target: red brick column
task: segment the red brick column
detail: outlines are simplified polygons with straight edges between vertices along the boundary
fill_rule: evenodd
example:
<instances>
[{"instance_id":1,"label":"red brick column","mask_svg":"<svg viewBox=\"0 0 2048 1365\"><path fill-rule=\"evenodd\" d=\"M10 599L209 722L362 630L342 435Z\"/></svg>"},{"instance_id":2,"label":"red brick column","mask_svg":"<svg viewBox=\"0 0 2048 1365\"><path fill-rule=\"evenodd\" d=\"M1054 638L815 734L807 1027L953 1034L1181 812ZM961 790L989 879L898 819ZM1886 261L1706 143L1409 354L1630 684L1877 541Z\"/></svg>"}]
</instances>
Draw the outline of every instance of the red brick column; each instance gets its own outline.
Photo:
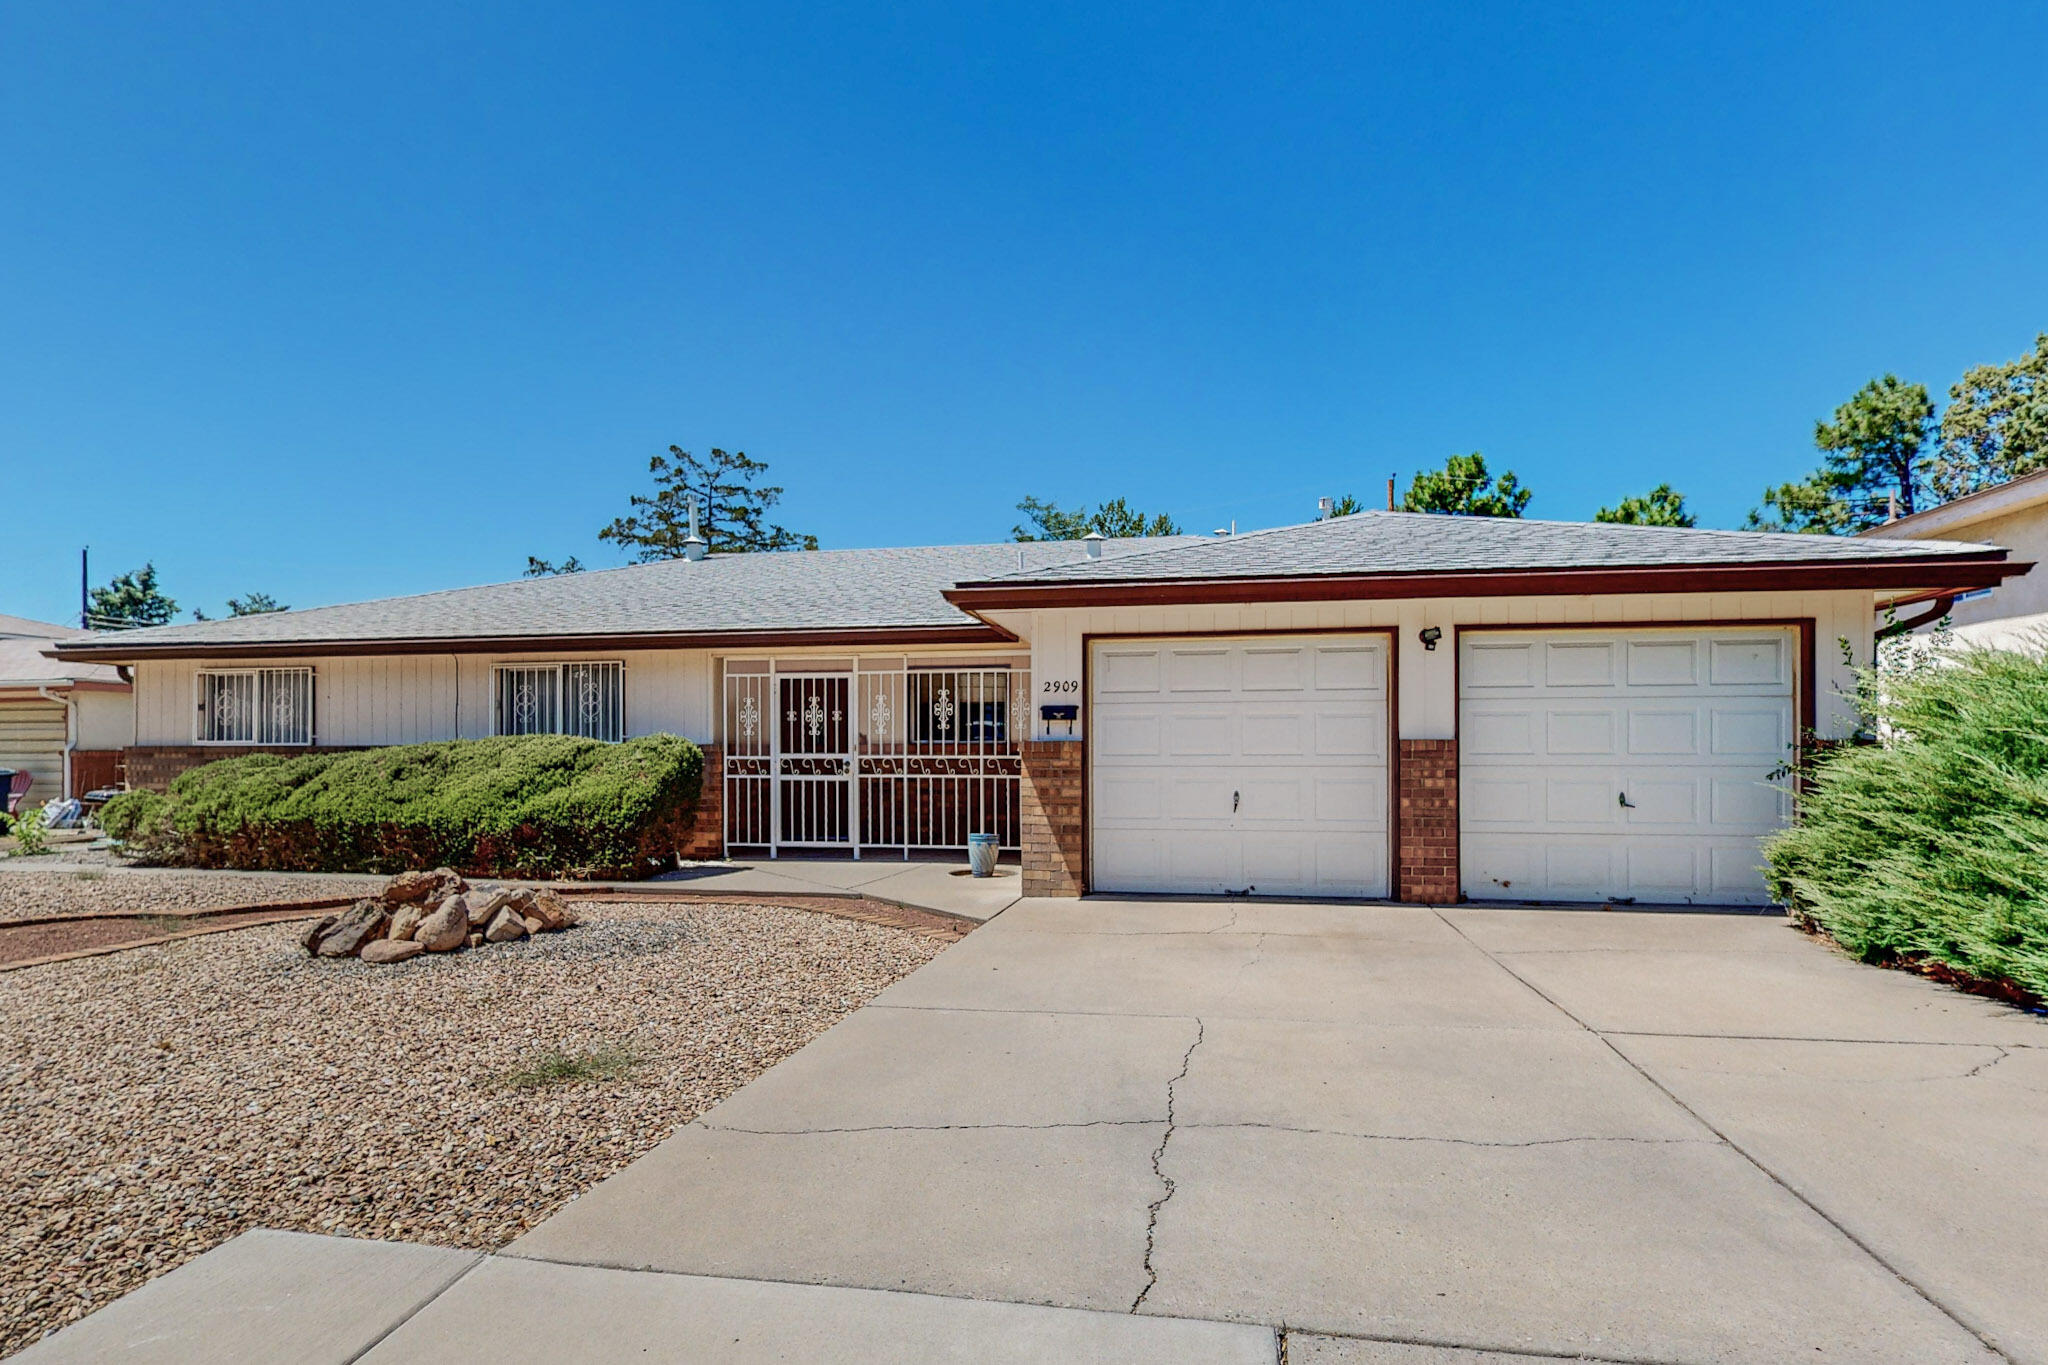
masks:
<instances>
[{"instance_id":1,"label":"red brick column","mask_svg":"<svg viewBox=\"0 0 2048 1365\"><path fill-rule=\"evenodd\" d=\"M682 857L695 860L716 859L724 857L722 750L717 746L703 745L702 787L695 810L692 827L679 852Z\"/></svg>"},{"instance_id":2,"label":"red brick column","mask_svg":"<svg viewBox=\"0 0 2048 1365\"><path fill-rule=\"evenodd\" d=\"M1086 836L1082 806L1082 742L1075 740L1026 742L1022 744L1021 808L1022 888L1026 896L1078 897L1087 889L1085 860Z\"/></svg>"},{"instance_id":3,"label":"red brick column","mask_svg":"<svg viewBox=\"0 0 2048 1365\"><path fill-rule=\"evenodd\" d=\"M1406 902L1447 903L1459 901L1458 745L1456 740L1404 740L1399 740L1397 897Z\"/></svg>"}]
</instances>

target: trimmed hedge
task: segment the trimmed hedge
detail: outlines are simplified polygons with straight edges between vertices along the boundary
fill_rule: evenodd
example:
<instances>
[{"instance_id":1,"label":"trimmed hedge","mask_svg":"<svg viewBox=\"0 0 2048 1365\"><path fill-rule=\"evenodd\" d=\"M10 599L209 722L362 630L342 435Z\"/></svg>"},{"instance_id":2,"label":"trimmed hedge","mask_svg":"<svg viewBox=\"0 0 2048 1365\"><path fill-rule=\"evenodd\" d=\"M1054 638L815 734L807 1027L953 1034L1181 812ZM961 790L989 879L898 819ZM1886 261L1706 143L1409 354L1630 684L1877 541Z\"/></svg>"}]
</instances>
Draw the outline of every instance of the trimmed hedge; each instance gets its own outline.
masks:
<instances>
[{"instance_id":1,"label":"trimmed hedge","mask_svg":"<svg viewBox=\"0 0 2048 1365\"><path fill-rule=\"evenodd\" d=\"M1775 895L1862 958L1938 964L1957 973L2048 999L2048 661L2015 653L1972 650L1951 653L1935 665L1865 683L1865 695L1887 740L1883 745L1833 749L1815 761L1796 825L1766 843L1767 875Z\"/></svg>"},{"instance_id":2,"label":"trimmed hedge","mask_svg":"<svg viewBox=\"0 0 2048 1365\"><path fill-rule=\"evenodd\" d=\"M613 744L561 736L502 737L390 747L350 753L291 756L248 753L180 774L167 795L135 791L114 799L100 813L103 827L150 859L179 865L244 869L389 873L442 866L482 876L619 878L643 875L669 862L689 831L703 777L703 756L695 745L674 735L655 735Z\"/></svg>"}]
</instances>

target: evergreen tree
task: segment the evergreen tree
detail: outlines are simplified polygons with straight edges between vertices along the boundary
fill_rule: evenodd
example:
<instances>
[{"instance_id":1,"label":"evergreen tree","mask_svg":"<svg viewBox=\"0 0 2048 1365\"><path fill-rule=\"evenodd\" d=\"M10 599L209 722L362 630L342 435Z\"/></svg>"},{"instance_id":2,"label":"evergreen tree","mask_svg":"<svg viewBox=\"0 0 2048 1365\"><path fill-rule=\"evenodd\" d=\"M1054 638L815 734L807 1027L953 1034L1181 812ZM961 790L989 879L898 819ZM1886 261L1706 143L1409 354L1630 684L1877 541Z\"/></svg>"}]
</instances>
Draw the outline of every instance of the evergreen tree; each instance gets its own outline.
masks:
<instances>
[{"instance_id":1,"label":"evergreen tree","mask_svg":"<svg viewBox=\"0 0 2048 1365\"><path fill-rule=\"evenodd\" d=\"M632 495L630 502L634 511L617 519L598 533L599 539L612 542L629 551L639 563L683 557L689 529L688 499L695 494L700 530L712 554L818 549L817 537L793 532L766 520L766 513L781 499L784 489L757 483L769 466L742 453L713 448L704 459L673 445L667 455L655 455L648 466L656 487L652 496Z\"/></svg>"},{"instance_id":2,"label":"evergreen tree","mask_svg":"<svg viewBox=\"0 0 2048 1365\"><path fill-rule=\"evenodd\" d=\"M1482 453L1452 454L1442 470L1417 472L1404 494L1401 506L1403 511L1509 518L1520 518L1533 493L1520 485L1513 471L1503 472L1497 479L1489 473Z\"/></svg>"}]
</instances>

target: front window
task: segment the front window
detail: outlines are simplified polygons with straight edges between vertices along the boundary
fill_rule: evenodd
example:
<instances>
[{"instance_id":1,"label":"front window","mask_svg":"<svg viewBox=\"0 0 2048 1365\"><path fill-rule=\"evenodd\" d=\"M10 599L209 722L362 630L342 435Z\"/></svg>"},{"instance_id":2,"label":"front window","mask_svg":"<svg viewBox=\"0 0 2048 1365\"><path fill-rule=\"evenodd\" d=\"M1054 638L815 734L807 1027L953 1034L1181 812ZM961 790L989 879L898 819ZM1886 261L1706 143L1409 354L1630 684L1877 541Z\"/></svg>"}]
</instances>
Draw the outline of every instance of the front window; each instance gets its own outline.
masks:
<instances>
[{"instance_id":1,"label":"front window","mask_svg":"<svg viewBox=\"0 0 2048 1365\"><path fill-rule=\"evenodd\" d=\"M623 663L612 661L499 666L495 671L494 733L501 735L563 734L614 742L623 740Z\"/></svg>"},{"instance_id":2,"label":"front window","mask_svg":"<svg viewBox=\"0 0 2048 1365\"><path fill-rule=\"evenodd\" d=\"M313 670L309 668L266 668L242 670L203 670L198 675L197 742L204 744L310 746L313 741Z\"/></svg>"},{"instance_id":3,"label":"front window","mask_svg":"<svg viewBox=\"0 0 2048 1365\"><path fill-rule=\"evenodd\" d=\"M962 745L980 748L1005 746L1009 739L1009 715L1010 673L1006 670L912 671L906 677L912 742L925 746Z\"/></svg>"}]
</instances>

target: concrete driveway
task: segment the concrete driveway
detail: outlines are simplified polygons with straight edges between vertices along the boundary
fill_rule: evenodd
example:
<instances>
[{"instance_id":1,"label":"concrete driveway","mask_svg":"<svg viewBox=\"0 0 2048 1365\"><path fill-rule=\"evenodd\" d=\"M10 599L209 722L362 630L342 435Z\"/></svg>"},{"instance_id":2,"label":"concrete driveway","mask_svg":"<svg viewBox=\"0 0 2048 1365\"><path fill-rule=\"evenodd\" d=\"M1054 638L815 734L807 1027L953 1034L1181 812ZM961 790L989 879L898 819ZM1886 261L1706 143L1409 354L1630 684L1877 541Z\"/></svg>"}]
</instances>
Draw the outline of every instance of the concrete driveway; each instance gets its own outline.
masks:
<instances>
[{"instance_id":1,"label":"concrete driveway","mask_svg":"<svg viewBox=\"0 0 2048 1365\"><path fill-rule=\"evenodd\" d=\"M1095 900L1021 903L509 1248L510 1258L1264 1325L1283 1332L1289 1361L1477 1361L1479 1351L1637 1361L2048 1361L2048 1033L2037 1018L1835 956L1776 917Z\"/></svg>"},{"instance_id":2,"label":"concrete driveway","mask_svg":"<svg viewBox=\"0 0 2048 1365\"><path fill-rule=\"evenodd\" d=\"M242 1359L327 1365L545 1361L1134 1362L1162 1365L1508 1365L1517 1361L2048 1361L2048 1033L2041 1020L1910 977L1848 963L1772 917L1420 907L1024 901L498 1255L271 1232L248 1233L30 1349L23 1360L167 1364Z\"/></svg>"}]
</instances>

